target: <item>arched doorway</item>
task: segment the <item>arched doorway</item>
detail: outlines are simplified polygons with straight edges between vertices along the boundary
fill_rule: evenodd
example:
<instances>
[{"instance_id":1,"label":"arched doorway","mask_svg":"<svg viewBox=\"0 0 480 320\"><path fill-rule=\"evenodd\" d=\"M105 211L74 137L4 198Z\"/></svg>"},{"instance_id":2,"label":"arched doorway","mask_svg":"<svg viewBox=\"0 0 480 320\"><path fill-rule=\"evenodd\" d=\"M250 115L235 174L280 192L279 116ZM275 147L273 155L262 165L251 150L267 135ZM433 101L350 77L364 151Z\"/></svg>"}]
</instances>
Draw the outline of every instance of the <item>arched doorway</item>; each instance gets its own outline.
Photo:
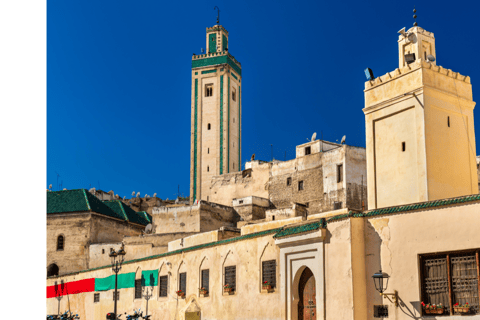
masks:
<instances>
[{"instance_id":1,"label":"arched doorway","mask_svg":"<svg viewBox=\"0 0 480 320\"><path fill-rule=\"evenodd\" d=\"M299 292L298 315L298 319L308 320L312 320L317 319L316 314L316 297L315 278L311 270L307 266L302 273L299 281L298 294Z\"/></svg>"},{"instance_id":2,"label":"arched doorway","mask_svg":"<svg viewBox=\"0 0 480 320\"><path fill-rule=\"evenodd\" d=\"M52 264L47 267L47 277L54 276L58 276L59 272L59 268L56 264Z\"/></svg>"}]
</instances>

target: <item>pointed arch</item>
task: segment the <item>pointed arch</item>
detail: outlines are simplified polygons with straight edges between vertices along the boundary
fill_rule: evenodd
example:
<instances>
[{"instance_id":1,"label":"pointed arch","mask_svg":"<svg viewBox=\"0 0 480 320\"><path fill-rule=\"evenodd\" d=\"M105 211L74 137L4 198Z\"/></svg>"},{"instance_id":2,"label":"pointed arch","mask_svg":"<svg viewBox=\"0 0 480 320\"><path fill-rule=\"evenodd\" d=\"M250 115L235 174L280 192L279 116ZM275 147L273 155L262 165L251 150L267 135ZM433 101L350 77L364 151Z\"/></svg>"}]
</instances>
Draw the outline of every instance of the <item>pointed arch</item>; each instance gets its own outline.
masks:
<instances>
[{"instance_id":1,"label":"pointed arch","mask_svg":"<svg viewBox=\"0 0 480 320\"><path fill-rule=\"evenodd\" d=\"M47 267L47 277L54 276L58 276L59 274L59 268L54 262Z\"/></svg>"}]
</instances>

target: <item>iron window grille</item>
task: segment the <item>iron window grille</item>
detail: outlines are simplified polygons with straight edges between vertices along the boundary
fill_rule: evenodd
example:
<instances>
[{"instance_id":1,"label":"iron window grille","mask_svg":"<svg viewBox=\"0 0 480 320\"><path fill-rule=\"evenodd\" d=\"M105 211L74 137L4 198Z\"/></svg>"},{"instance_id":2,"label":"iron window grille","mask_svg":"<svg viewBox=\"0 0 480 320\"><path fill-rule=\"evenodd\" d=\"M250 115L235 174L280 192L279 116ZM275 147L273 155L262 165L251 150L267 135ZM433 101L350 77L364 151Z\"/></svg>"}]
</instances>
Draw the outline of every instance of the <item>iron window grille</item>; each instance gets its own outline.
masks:
<instances>
[{"instance_id":1,"label":"iron window grille","mask_svg":"<svg viewBox=\"0 0 480 320\"><path fill-rule=\"evenodd\" d=\"M271 260L267 261L263 261L262 264L262 285L266 281L270 284L272 288L276 288L276 261L274 260Z\"/></svg>"},{"instance_id":2,"label":"iron window grille","mask_svg":"<svg viewBox=\"0 0 480 320\"><path fill-rule=\"evenodd\" d=\"M334 210L337 210L342 208L342 202L334 202Z\"/></svg>"},{"instance_id":3,"label":"iron window grille","mask_svg":"<svg viewBox=\"0 0 480 320\"><path fill-rule=\"evenodd\" d=\"M452 252L441 254L419 255L421 268L420 272L421 286L421 298L424 303L437 304L441 303L445 308L443 315L453 315L454 312L451 306L457 303L461 305L469 304L470 308L470 314L479 314L479 293L480 289L479 284L480 278L479 255L479 249L474 250L457 252Z\"/></svg>"},{"instance_id":4,"label":"iron window grille","mask_svg":"<svg viewBox=\"0 0 480 320\"><path fill-rule=\"evenodd\" d=\"M165 297L167 296L168 284L168 277L167 275L165 276L160 276L159 283L159 296L161 297Z\"/></svg>"},{"instance_id":5,"label":"iron window grille","mask_svg":"<svg viewBox=\"0 0 480 320\"><path fill-rule=\"evenodd\" d=\"M375 305L374 308L374 317L377 318L388 318L388 306L386 305Z\"/></svg>"},{"instance_id":6,"label":"iron window grille","mask_svg":"<svg viewBox=\"0 0 480 320\"><path fill-rule=\"evenodd\" d=\"M179 278L179 290L180 290L186 294L186 278L187 274L185 273L180 273Z\"/></svg>"},{"instance_id":7,"label":"iron window grille","mask_svg":"<svg viewBox=\"0 0 480 320\"><path fill-rule=\"evenodd\" d=\"M100 301L100 293L94 293L94 303L96 303Z\"/></svg>"},{"instance_id":8,"label":"iron window grille","mask_svg":"<svg viewBox=\"0 0 480 320\"><path fill-rule=\"evenodd\" d=\"M65 236L62 235L58 236L57 241L57 251L62 250L64 250L64 237Z\"/></svg>"},{"instance_id":9,"label":"iron window grille","mask_svg":"<svg viewBox=\"0 0 480 320\"><path fill-rule=\"evenodd\" d=\"M115 296L115 292L113 292L113 299L114 301L116 296L116 300L119 301L120 296L120 292L117 292Z\"/></svg>"},{"instance_id":10,"label":"iron window grille","mask_svg":"<svg viewBox=\"0 0 480 320\"><path fill-rule=\"evenodd\" d=\"M208 293L209 291L209 269L206 269L201 271L201 287L205 289Z\"/></svg>"},{"instance_id":11,"label":"iron window grille","mask_svg":"<svg viewBox=\"0 0 480 320\"><path fill-rule=\"evenodd\" d=\"M227 266L229 267L225 267L225 272L224 283L225 285L229 284L232 289L232 291L236 291L236 266Z\"/></svg>"},{"instance_id":12,"label":"iron window grille","mask_svg":"<svg viewBox=\"0 0 480 320\"><path fill-rule=\"evenodd\" d=\"M142 280L140 279L136 279L135 282L135 299L141 299L142 297Z\"/></svg>"}]
</instances>

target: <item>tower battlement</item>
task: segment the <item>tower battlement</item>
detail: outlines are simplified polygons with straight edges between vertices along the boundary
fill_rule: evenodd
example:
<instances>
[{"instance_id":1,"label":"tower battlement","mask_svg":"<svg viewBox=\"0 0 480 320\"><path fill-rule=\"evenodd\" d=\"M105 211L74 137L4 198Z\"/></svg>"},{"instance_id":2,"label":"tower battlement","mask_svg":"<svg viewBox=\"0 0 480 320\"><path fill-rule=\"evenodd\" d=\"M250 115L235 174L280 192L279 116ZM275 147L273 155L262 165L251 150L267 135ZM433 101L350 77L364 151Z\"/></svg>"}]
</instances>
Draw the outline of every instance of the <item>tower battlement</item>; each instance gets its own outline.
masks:
<instances>
[{"instance_id":1,"label":"tower battlement","mask_svg":"<svg viewBox=\"0 0 480 320\"><path fill-rule=\"evenodd\" d=\"M219 25L215 25L215 26L207 28L206 27L206 31L207 33L212 32L216 32L221 30L222 31L226 33L227 36L228 34L228 32L223 26Z\"/></svg>"}]
</instances>

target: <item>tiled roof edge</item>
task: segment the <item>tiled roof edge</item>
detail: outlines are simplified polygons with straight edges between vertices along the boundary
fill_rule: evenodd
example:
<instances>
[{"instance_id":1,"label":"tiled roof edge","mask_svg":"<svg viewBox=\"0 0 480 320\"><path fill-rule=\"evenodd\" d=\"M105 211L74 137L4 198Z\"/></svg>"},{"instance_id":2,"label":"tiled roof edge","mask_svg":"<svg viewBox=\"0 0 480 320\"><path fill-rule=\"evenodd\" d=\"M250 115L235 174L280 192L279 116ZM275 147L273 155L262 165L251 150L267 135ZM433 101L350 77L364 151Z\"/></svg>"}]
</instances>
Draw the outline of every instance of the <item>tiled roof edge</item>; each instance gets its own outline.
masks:
<instances>
[{"instance_id":1,"label":"tiled roof edge","mask_svg":"<svg viewBox=\"0 0 480 320\"><path fill-rule=\"evenodd\" d=\"M122 265L138 262L146 261L182 253L185 252L192 251L203 248L212 247L226 243L235 242L247 239L255 238L261 236L273 233L279 232L282 228L278 228L274 229L271 229L236 237L208 243L203 244L173 251L147 257L125 261ZM112 268L110 264L105 266L83 270L62 275L58 276L47 277L47 279L51 279L65 276L69 276L87 272L99 270L108 268Z\"/></svg>"},{"instance_id":2,"label":"tiled roof edge","mask_svg":"<svg viewBox=\"0 0 480 320\"><path fill-rule=\"evenodd\" d=\"M83 192L86 203L89 210L91 210L91 207L88 199L86 194L86 190L85 189L81 189Z\"/></svg>"}]
</instances>

